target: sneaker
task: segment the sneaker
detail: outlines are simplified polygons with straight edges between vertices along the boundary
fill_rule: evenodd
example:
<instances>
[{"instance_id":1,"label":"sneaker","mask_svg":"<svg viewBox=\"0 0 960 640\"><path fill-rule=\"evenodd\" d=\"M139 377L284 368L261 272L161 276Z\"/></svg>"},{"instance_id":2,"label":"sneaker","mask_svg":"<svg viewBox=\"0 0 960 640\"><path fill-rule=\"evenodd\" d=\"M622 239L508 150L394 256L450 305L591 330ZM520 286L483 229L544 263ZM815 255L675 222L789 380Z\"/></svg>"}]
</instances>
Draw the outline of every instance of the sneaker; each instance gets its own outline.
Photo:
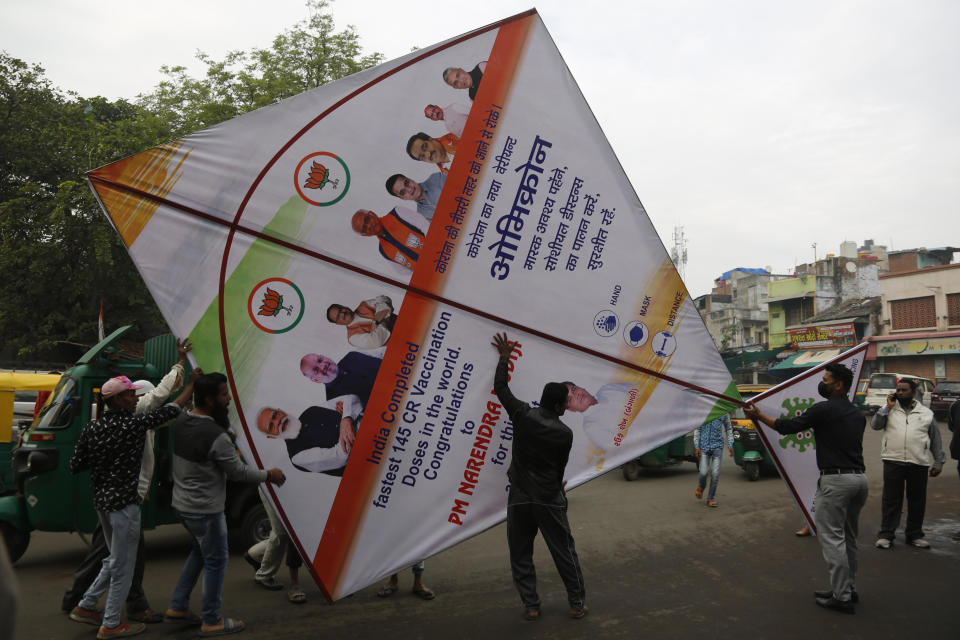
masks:
<instances>
[{"instance_id":1,"label":"sneaker","mask_svg":"<svg viewBox=\"0 0 960 640\"><path fill-rule=\"evenodd\" d=\"M875 543L875 547L882 549L891 549L892 543L889 539L883 538L879 538Z\"/></svg>"},{"instance_id":2,"label":"sneaker","mask_svg":"<svg viewBox=\"0 0 960 640\"><path fill-rule=\"evenodd\" d=\"M102 621L102 611L85 609L79 606L75 606L69 613L69 618L74 621L95 626L100 626Z\"/></svg>"},{"instance_id":3,"label":"sneaker","mask_svg":"<svg viewBox=\"0 0 960 640\"><path fill-rule=\"evenodd\" d=\"M257 585L267 590L276 591L284 589L284 585L278 581L272 576L265 578L255 578L254 580Z\"/></svg>"},{"instance_id":4,"label":"sneaker","mask_svg":"<svg viewBox=\"0 0 960 640\"><path fill-rule=\"evenodd\" d=\"M113 628L109 628L101 626L97 634L98 640L106 640L112 638L125 637L139 634L145 631L146 627L145 623L138 623L130 624L123 622Z\"/></svg>"},{"instance_id":5,"label":"sneaker","mask_svg":"<svg viewBox=\"0 0 960 640\"><path fill-rule=\"evenodd\" d=\"M918 538L909 542L910 545L916 548L925 549L929 549L931 545L923 538Z\"/></svg>"},{"instance_id":6,"label":"sneaker","mask_svg":"<svg viewBox=\"0 0 960 640\"><path fill-rule=\"evenodd\" d=\"M841 601L831 597L829 598L817 598L815 602L818 606L843 613L848 614L855 614L855 605L849 601Z\"/></svg>"},{"instance_id":7,"label":"sneaker","mask_svg":"<svg viewBox=\"0 0 960 640\"><path fill-rule=\"evenodd\" d=\"M523 616L524 620L530 621L534 621L538 620L540 613L539 609L528 608L524 612Z\"/></svg>"},{"instance_id":8,"label":"sneaker","mask_svg":"<svg viewBox=\"0 0 960 640\"><path fill-rule=\"evenodd\" d=\"M832 590L818 590L813 592L816 599L829 599L833 597L833 593ZM857 590L851 590L851 596L849 601L855 604L859 603L859 598Z\"/></svg>"},{"instance_id":9,"label":"sneaker","mask_svg":"<svg viewBox=\"0 0 960 640\"><path fill-rule=\"evenodd\" d=\"M572 608L569 613L569 617L574 619L578 619L582 618L587 614L589 610L588 606L585 604L578 608Z\"/></svg>"},{"instance_id":10,"label":"sneaker","mask_svg":"<svg viewBox=\"0 0 960 640\"><path fill-rule=\"evenodd\" d=\"M958 531L951 536L951 539L954 541L960 541L960 531Z\"/></svg>"}]
</instances>

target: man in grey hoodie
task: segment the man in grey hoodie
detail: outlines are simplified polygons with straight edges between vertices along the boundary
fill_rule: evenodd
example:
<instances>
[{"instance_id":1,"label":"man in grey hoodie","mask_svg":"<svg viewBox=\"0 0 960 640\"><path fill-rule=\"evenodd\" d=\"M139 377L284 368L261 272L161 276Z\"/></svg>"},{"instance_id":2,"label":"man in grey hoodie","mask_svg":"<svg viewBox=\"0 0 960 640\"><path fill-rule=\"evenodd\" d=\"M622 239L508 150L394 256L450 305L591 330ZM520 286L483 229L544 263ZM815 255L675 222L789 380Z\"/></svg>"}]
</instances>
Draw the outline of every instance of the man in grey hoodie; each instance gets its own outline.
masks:
<instances>
[{"instance_id":1,"label":"man in grey hoodie","mask_svg":"<svg viewBox=\"0 0 960 640\"><path fill-rule=\"evenodd\" d=\"M193 539L193 546L184 566L165 616L167 621L194 624L202 622L200 636L222 635L242 631L245 625L242 621L224 617L221 612L223 583L228 559L226 518L224 513L227 480L256 483L269 482L282 486L286 478L280 469L261 470L243 463L228 432L228 408L230 401L226 376L213 372L200 377L194 384L194 409L181 415L173 424L174 456L173 466L175 483L172 504ZM189 612L190 593L203 572L202 621Z\"/></svg>"}]
</instances>

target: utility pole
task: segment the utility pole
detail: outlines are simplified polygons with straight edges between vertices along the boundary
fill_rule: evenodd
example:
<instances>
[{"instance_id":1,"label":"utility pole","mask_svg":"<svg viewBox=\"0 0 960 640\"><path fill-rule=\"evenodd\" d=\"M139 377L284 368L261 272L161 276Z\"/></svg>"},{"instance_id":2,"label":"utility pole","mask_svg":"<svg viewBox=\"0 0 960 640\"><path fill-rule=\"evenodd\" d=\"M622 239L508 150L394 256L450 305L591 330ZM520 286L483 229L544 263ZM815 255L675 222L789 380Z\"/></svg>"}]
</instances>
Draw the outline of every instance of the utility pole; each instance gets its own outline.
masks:
<instances>
[{"instance_id":1,"label":"utility pole","mask_svg":"<svg viewBox=\"0 0 960 640\"><path fill-rule=\"evenodd\" d=\"M814 252L814 263L818 262L817 261L817 250L816 252L817 247L817 243L815 242L810 246L813 248Z\"/></svg>"},{"instance_id":2,"label":"utility pole","mask_svg":"<svg viewBox=\"0 0 960 640\"><path fill-rule=\"evenodd\" d=\"M673 241L673 247L671 250L671 259L678 271L682 280L685 279L685 269L687 262L687 243L683 226L675 226L672 237Z\"/></svg>"}]
</instances>

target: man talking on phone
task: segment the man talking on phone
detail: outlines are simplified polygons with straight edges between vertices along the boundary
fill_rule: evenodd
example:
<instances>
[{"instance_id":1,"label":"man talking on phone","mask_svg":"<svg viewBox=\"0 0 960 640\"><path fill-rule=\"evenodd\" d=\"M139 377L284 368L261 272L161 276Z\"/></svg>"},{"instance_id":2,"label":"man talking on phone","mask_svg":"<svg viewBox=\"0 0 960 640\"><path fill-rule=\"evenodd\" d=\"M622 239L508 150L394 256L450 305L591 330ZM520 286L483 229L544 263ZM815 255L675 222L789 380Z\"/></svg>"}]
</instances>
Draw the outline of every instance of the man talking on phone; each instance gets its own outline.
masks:
<instances>
[{"instance_id":1,"label":"man talking on phone","mask_svg":"<svg viewBox=\"0 0 960 640\"><path fill-rule=\"evenodd\" d=\"M883 432L881 455L883 462L883 479L881 524L875 547L883 549L891 548L901 517L905 490L908 508L904 534L908 545L926 550L931 546L924 538L922 527L925 510L927 478L939 475L945 460L940 434L931 410L916 399L917 381L903 378L898 381L895 393L888 396L886 406L881 408L872 419L871 428Z\"/></svg>"}]
</instances>

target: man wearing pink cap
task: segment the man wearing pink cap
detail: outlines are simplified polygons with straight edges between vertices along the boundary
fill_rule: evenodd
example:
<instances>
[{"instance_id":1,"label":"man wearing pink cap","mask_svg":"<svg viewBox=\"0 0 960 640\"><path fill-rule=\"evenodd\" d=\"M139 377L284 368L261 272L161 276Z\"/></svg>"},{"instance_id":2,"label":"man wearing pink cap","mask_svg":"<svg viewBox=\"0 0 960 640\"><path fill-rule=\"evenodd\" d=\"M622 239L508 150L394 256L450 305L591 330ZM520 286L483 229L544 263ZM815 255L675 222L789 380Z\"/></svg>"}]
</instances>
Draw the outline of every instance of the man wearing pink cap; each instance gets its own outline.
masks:
<instances>
[{"instance_id":1,"label":"man wearing pink cap","mask_svg":"<svg viewBox=\"0 0 960 640\"><path fill-rule=\"evenodd\" d=\"M192 347L190 341L177 339L178 360L156 386L148 380L135 380L137 402L135 414L142 414L163 406L173 393L184 384L187 355ZM94 532L90 549L74 574L74 582L62 597L61 609L68 614L79 604L80 600L98 575L104 559L108 557L110 552L105 541L102 527L98 526ZM145 568L144 541L142 532L138 544L134 574L126 602L128 621L151 623L162 623L163 615L152 610L142 585ZM142 503L146 500L152 485L155 465L153 433L151 429L145 439L138 486L138 492ZM201 370L195 369L188 382L190 385Z\"/></svg>"},{"instance_id":2,"label":"man wearing pink cap","mask_svg":"<svg viewBox=\"0 0 960 640\"><path fill-rule=\"evenodd\" d=\"M125 375L109 379L101 388L101 397L108 407L103 416L88 423L80 435L70 465L72 474L90 469L96 510L110 553L93 583L70 614L71 620L91 624L100 623L97 639L120 637L141 633L145 628L144 623L129 624L120 620L121 610L131 585L140 533L140 497L138 493L138 480L141 468L142 453L148 430L159 426L176 417L188 401L192 388L188 385L173 403L143 414L134 414L137 405L136 386ZM109 590L102 620L95 607L100 595Z\"/></svg>"}]
</instances>

